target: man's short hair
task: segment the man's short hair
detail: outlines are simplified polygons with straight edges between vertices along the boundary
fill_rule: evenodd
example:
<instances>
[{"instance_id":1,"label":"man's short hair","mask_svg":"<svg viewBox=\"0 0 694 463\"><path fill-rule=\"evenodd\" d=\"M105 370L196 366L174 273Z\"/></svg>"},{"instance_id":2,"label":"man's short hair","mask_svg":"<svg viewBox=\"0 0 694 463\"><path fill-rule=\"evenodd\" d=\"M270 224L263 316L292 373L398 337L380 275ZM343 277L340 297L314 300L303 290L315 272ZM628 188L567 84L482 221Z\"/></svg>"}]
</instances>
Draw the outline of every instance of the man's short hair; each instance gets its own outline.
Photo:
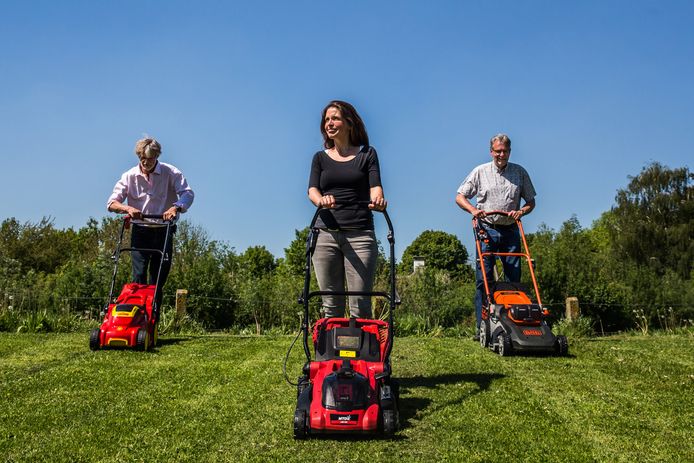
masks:
<instances>
[{"instance_id":1,"label":"man's short hair","mask_svg":"<svg viewBox=\"0 0 694 463\"><path fill-rule=\"evenodd\" d=\"M144 138L137 141L135 147L135 152L138 157L148 154L152 153L157 155L161 154L161 146L157 140L153 138Z\"/></svg>"},{"instance_id":2,"label":"man's short hair","mask_svg":"<svg viewBox=\"0 0 694 463\"><path fill-rule=\"evenodd\" d=\"M499 133L495 135L490 139L490 151L493 147L494 141L498 141L502 143L510 150L511 148L511 141L507 134L501 133Z\"/></svg>"}]
</instances>

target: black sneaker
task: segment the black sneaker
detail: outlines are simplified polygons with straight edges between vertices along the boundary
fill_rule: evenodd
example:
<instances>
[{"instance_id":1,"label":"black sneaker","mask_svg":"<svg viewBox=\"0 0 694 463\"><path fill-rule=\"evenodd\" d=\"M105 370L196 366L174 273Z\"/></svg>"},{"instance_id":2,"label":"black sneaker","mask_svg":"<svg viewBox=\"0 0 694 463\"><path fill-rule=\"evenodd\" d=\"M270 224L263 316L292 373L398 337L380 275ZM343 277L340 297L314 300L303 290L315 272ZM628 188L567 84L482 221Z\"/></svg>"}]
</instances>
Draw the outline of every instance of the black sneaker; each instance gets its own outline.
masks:
<instances>
[{"instance_id":1,"label":"black sneaker","mask_svg":"<svg viewBox=\"0 0 694 463\"><path fill-rule=\"evenodd\" d=\"M480 333L479 328L476 333L473 335L472 340L476 342L479 342L480 340Z\"/></svg>"}]
</instances>

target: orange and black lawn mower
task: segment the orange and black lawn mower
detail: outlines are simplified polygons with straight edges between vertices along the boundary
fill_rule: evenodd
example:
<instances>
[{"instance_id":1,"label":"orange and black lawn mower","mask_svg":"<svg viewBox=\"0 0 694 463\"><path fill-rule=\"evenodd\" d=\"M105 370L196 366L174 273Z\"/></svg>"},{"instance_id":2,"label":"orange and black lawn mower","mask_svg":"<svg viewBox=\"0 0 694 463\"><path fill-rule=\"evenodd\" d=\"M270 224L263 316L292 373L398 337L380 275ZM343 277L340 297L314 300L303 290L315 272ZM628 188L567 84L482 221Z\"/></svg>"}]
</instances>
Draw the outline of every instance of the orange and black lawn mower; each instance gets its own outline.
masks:
<instances>
[{"instance_id":1,"label":"orange and black lawn mower","mask_svg":"<svg viewBox=\"0 0 694 463\"><path fill-rule=\"evenodd\" d=\"M487 259L492 259L495 265L497 258L518 257L527 263L536 301L532 301L532 294L519 282L503 281L484 271L485 266L481 264L484 287L484 296L482 302L482 319L480 329L480 343L483 348L488 348L502 356L506 356L522 352L547 352L562 356L568 356L568 341L565 335L554 335L547 321L549 312L542 304L533 261L530 255L521 220L516 220L522 245L521 252L483 252L481 243L490 240L489 235L476 217L472 220L478 259L480 264L488 263ZM511 216L505 211L487 211L486 215L498 215Z\"/></svg>"}]
</instances>

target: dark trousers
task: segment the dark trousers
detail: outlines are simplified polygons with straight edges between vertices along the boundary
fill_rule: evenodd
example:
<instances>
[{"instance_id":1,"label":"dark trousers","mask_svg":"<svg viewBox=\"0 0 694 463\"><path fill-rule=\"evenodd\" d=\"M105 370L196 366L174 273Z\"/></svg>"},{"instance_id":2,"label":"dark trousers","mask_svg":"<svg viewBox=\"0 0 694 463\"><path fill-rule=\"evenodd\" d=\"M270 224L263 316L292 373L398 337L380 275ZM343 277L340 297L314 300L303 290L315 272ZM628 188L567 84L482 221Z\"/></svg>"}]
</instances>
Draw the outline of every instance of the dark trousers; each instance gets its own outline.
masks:
<instances>
[{"instance_id":1,"label":"dark trousers","mask_svg":"<svg viewBox=\"0 0 694 463\"><path fill-rule=\"evenodd\" d=\"M154 285L157 283L157 278L161 261L161 254L156 252L138 251L132 251L131 255L133 278L134 283ZM131 234L131 248L137 248L156 249L163 250L166 237L166 227L150 227L133 224ZM161 266L161 274L159 274L159 285L155 300L157 307L161 307L162 293L162 289L167 279L171 266L171 262L173 247L173 235L175 232L175 226L170 227L170 234L166 248L165 253L167 257Z\"/></svg>"},{"instance_id":2,"label":"dark trousers","mask_svg":"<svg viewBox=\"0 0 694 463\"><path fill-rule=\"evenodd\" d=\"M520 252L520 234L517 225L501 226L489 226L482 222L481 224L488 236L488 242L480 241L481 252ZM479 328L481 321L482 304L486 299L483 276L480 264L479 255L477 255L476 276L476 289L475 302L477 326ZM521 274L520 257L514 256L509 256L505 257L499 257L502 263L505 277L508 282L520 282ZM493 256L489 256L485 258L484 267L488 282L490 286L493 281L493 270L496 260Z\"/></svg>"}]
</instances>

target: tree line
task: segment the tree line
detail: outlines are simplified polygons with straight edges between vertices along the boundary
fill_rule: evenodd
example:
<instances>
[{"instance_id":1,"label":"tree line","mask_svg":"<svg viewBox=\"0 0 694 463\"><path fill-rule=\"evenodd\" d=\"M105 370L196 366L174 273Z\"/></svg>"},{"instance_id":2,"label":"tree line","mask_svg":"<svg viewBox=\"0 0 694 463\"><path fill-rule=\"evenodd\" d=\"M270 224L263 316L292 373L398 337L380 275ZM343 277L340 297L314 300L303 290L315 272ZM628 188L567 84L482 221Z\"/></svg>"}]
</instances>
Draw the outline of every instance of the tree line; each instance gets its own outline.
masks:
<instances>
[{"instance_id":1,"label":"tree line","mask_svg":"<svg viewBox=\"0 0 694 463\"><path fill-rule=\"evenodd\" d=\"M544 225L527 237L534 259L543 303L549 307L555 319L561 318L566 297L575 295L594 330L609 332L623 329L691 325L694 318L694 176L687 167L671 169L656 162L646 166L615 196L615 204L588 228L572 216L556 231ZM49 217L35 223L21 223L14 218L4 219L0 228L0 330L13 330L40 314L52 325L43 329L70 329L84 319L96 319L106 300L113 264L111 257L118 235L121 219L110 217L99 220L91 219L81 229L57 229ZM225 243L211 239L204 228L182 220L178 225L173 266L165 289L164 314L171 313L176 288L188 289L188 313L191 320L206 329L246 328L258 333L273 329L289 332L298 326L300 307L296 302L303 285L307 229L298 230L281 257L276 257L260 244L239 252ZM437 230L425 230L405 250L397 266L398 292L402 301L396 321L402 333L422 333L473 326L474 269L469 262L471 256L455 235ZM375 289L387 290L389 264L381 248ZM129 279L131 265L125 253L119 269L118 282L123 283ZM423 256L426 268L413 273L413 257ZM376 303L375 316L382 316L388 305ZM312 317L319 315L319 300L312 303ZM529 283L527 270L523 278Z\"/></svg>"}]
</instances>

